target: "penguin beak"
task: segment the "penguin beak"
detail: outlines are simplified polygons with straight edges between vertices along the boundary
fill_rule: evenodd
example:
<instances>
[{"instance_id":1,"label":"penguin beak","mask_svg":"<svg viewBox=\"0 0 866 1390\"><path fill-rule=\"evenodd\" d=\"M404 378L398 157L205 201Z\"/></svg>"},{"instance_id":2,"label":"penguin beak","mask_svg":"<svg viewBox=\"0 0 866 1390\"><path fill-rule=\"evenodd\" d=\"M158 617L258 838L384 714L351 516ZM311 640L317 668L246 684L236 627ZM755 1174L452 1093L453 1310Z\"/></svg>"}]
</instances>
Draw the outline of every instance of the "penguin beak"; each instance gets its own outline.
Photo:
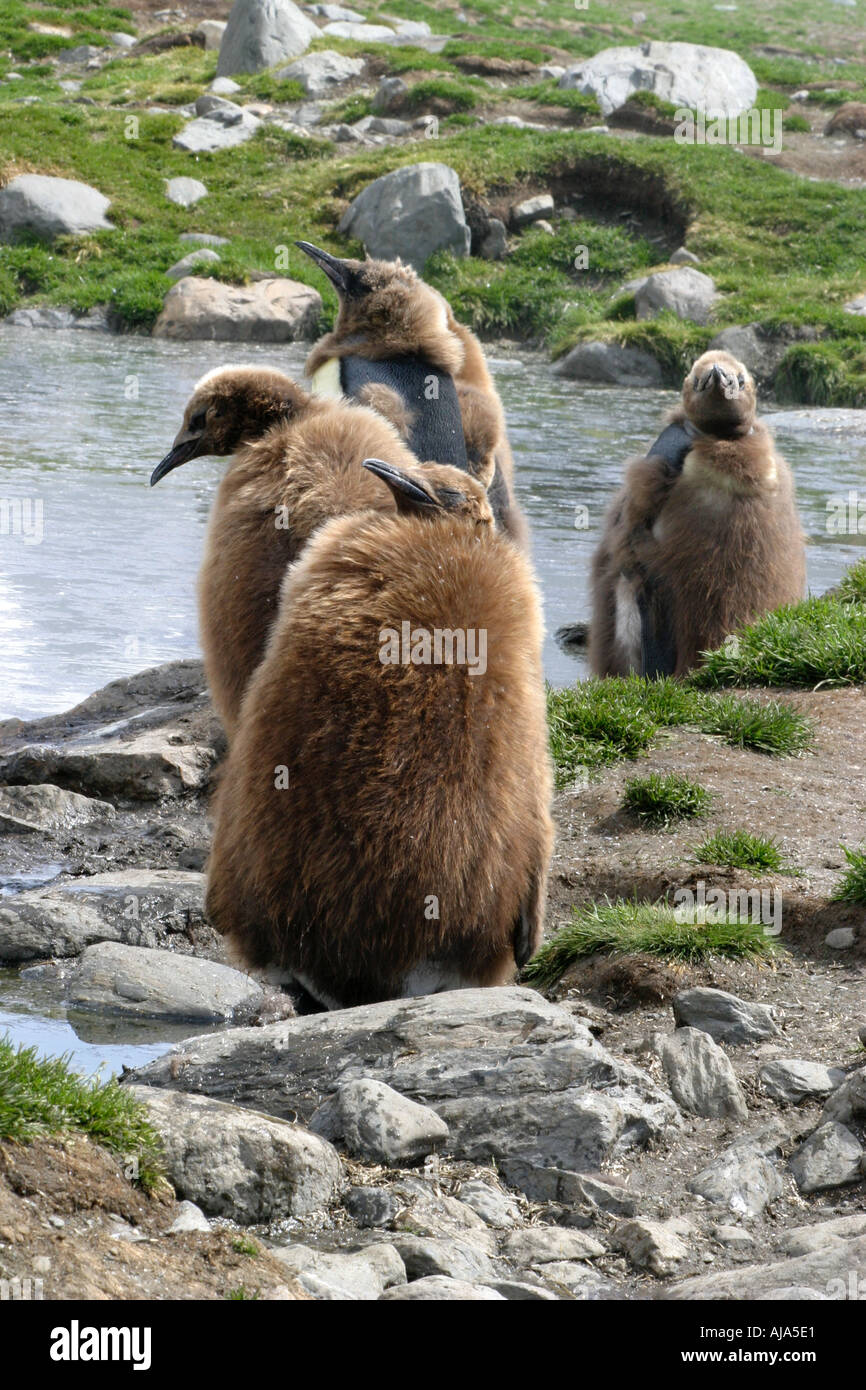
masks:
<instances>
[{"instance_id":1,"label":"penguin beak","mask_svg":"<svg viewBox=\"0 0 866 1390\"><path fill-rule=\"evenodd\" d=\"M172 448L156 467L153 471L150 480L150 487L154 486L169 473L182 464L204 452L202 434L182 434L176 439Z\"/></svg>"},{"instance_id":2,"label":"penguin beak","mask_svg":"<svg viewBox=\"0 0 866 1390\"><path fill-rule=\"evenodd\" d=\"M427 490L414 478L396 467L381 460L369 458L363 461L363 467L381 479L391 488L398 506L398 510L441 508L442 504L436 496Z\"/></svg>"},{"instance_id":3,"label":"penguin beak","mask_svg":"<svg viewBox=\"0 0 866 1390\"><path fill-rule=\"evenodd\" d=\"M296 240L295 245L311 258L323 271L335 287L339 295L347 298L358 297L364 293L364 286L357 272L343 261L310 243Z\"/></svg>"}]
</instances>

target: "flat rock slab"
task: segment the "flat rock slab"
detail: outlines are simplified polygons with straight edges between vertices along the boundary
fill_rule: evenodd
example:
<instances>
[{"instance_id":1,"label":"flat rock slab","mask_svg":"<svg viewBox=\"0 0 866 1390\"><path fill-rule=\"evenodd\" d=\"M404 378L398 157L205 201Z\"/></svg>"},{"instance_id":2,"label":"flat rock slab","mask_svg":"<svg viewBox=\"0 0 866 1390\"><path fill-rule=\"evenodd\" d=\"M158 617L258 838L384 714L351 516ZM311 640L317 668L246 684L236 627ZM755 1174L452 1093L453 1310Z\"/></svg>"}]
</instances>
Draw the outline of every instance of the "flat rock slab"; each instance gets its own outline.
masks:
<instances>
[{"instance_id":1,"label":"flat rock slab","mask_svg":"<svg viewBox=\"0 0 866 1390\"><path fill-rule=\"evenodd\" d=\"M739 1267L734 1270L690 1279L669 1289L662 1297L674 1300L776 1300L787 1296L797 1298L844 1299L849 1296L851 1272L866 1269L866 1235L835 1243L822 1250L791 1259Z\"/></svg>"},{"instance_id":2,"label":"flat rock slab","mask_svg":"<svg viewBox=\"0 0 866 1390\"><path fill-rule=\"evenodd\" d=\"M115 808L108 802L91 798L48 784L0 787L0 831L8 833L24 833L33 832L55 834L88 825L112 821L115 817Z\"/></svg>"},{"instance_id":3,"label":"flat rock slab","mask_svg":"<svg viewBox=\"0 0 866 1390\"><path fill-rule=\"evenodd\" d=\"M505 1301L504 1295L493 1288L443 1276L428 1276L404 1285L399 1285L385 1291L380 1297L379 1301Z\"/></svg>"},{"instance_id":4,"label":"flat rock slab","mask_svg":"<svg viewBox=\"0 0 866 1390\"><path fill-rule=\"evenodd\" d=\"M276 277L241 286L224 284L212 279L187 276L169 290L153 331L153 336L178 340L199 340L283 342L314 337L322 308L321 296L311 287L288 279Z\"/></svg>"},{"instance_id":5,"label":"flat rock slab","mask_svg":"<svg viewBox=\"0 0 866 1390\"><path fill-rule=\"evenodd\" d=\"M677 1026L696 1028L708 1033L716 1042L739 1043L760 1041L781 1035L775 1021L773 1009L759 1003L747 1002L725 991L708 988L695 988L679 992L673 998L673 1010Z\"/></svg>"},{"instance_id":6,"label":"flat rock slab","mask_svg":"<svg viewBox=\"0 0 866 1390\"><path fill-rule=\"evenodd\" d=\"M235 147L251 139L261 125L261 120L250 112L231 103L224 107L218 107L192 121L173 137L172 144L177 149L193 153L211 153Z\"/></svg>"},{"instance_id":7,"label":"flat rock slab","mask_svg":"<svg viewBox=\"0 0 866 1390\"><path fill-rule=\"evenodd\" d=\"M349 1152L358 1157L393 1166L418 1161L442 1146L448 1138L448 1127L433 1110L408 1099L382 1082L370 1080L345 1082L334 1096L316 1111L310 1122L311 1130L333 1141L343 1141Z\"/></svg>"},{"instance_id":8,"label":"flat rock slab","mask_svg":"<svg viewBox=\"0 0 866 1390\"><path fill-rule=\"evenodd\" d=\"M339 1156L329 1143L295 1125L238 1107L199 1097L134 1086L132 1092L145 1106L163 1141L167 1176L181 1197L196 1203L207 1215L227 1217L242 1224L269 1222L288 1217L302 1218L321 1213L337 1198L343 1181Z\"/></svg>"},{"instance_id":9,"label":"flat rock slab","mask_svg":"<svg viewBox=\"0 0 866 1390\"><path fill-rule=\"evenodd\" d=\"M406 1285L406 1270L402 1259L394 1244L380 1243L368 1247L363 1250L344 1253L320 1251L301 1244L273 1248L272 1253L314 1298L326 1301L373 1301L378 1299L386 1288Z\"/></svg>"},{"instance_id":10,"label":"flat rock slab","mask_svg":"<svg viewBox=\"0 0 866 1390\"><path fill-rule=\"evenodd\" d=\"M68 993L69 1002L76 1007L140 1017L207 1023L249 1017L262 1001L263 989L246 975L225 965L168 951L131 946L116 942L101 942L86 948L70 981Z\"/></svg>"},{"instance_id":11,"label":"flat rock slab","mask_svg":"<svg viewBox=\"0 0 866 1390\"><path fill-rule=\"evenodd\" d=\"M0 961L19 962L50 957L73 957L95 942L112 941L155 948L172 942L182 953L194 950L193 936L199 933L206 942L217 940L203 919L203 874L183 871L129 869L56 882L0 901Z\"/></svg>"},{"instance_id":12,"label":"flat rock slab","mask_svg":"<svg viewBox=\"0 0 866 1390\"><path fill-rule=\"evenodd\" d=\"M520 1267L542 1265L556 1261L572 1261L591 1260L606 1254L606 1246L590 1235L578 1230L554 1227L531 1227L513 1233L504 1238L500 1246L500 1253L503 1258Z\"/></svg>"},{"instance_id":13,"label":"flat rock slab","mask_svg":"<svg viewBox=\"0 0 866 1390\"><path fill-rule=\"evenodd\" d=\"M578 1170L595 1171L605 1159L656 1138L681 1121L675 1104L637 1068L616 1061L572 1015L528 989L512 988L458 991L298 1018L255 1029L233 1029L212 1037L195 1038L134 1074L138 1082L216 1096L278 1115L307 1118L345 1082L372 1078L435 1110L450 1129L447 1152L475 1161L496 1160L506 1180L545 1200Z\"/></svg>"},{"instance_id":14,"label":"flat rock slab","mask_svg":"<svg viewBox=\"0 0 866 1390\"><path fill-rule=\"evenodd\" d=\"M841 1070L828 1068L819 1063L803 1060L789 1060L779 1059L765 1064L761 1069L759 1078L763 1089L769 1097L783 1104L798 1104L805 1100L823 1098L831 1094L845 1079L845 1074Z\"/></svg>"},{"instance_id":15,"label":"flat rock slab","mask_svg":"<svg viewBox=\"0 0 866 1390\"><path fill-rule=\"evenodd\" d=\"M553 369L555 375L568 379L590 381L605 384L644 387L662 386L662 371L659 362L649 353L642 349L604 342L584 342L578 344L556 363Z\"/></svg>"},{"instance_id":16,"label":"flat rock slab","mask_svg":"<svg viewBox=\"0 0 866 1390\"><path fill-rule=\"evenodd\" d=\"M326 50L304 56L276 73L279 79L290 79L298 81L309 98L318 99L327 96L363 72L365 61Z\"/></svg>"}]
</instances>

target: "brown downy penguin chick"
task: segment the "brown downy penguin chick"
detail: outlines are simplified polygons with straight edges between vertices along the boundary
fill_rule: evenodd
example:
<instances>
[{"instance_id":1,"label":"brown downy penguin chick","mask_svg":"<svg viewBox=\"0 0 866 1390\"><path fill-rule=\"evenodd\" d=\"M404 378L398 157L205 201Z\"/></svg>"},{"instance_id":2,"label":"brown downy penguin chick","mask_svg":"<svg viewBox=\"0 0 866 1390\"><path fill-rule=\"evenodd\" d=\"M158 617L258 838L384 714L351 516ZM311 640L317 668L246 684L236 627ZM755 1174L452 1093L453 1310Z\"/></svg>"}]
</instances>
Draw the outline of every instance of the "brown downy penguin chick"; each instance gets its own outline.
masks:
<instances>
[{"instance_id":1,"label":"brown downy penguin chick","mask_svg":"<svg viewBox=\"0 0 866 1390\"><path fill-rule=\"evenodd\" d=\"M365 465L395 496L398 512L343 516L322 527L285 577L280 609L264 659L250 682L219 788L207 896L208 915L246 965L288 972L323 1005L339 1007L460 987L505 984L540 944L552 826L549 809L552 790L541 661L542 625L538 592L528 562L508 539L497 533L483 485L454 467L426 464L402 469L372 458Z\"/></svg>"},{"instance_id":2,"label":"brown downy penguin chick","mask_svg":"<svg viewBox=\"0 0 866 1390\"><path fill-rule=\"evenodd\" d=\"M477 338L469 329L457 322L445 298L420 278L413 268L400 262L341 260L305 241L296 243L325 273L337 290L340 306L335 328L317 343L305 364L317 393L357 397L366 382L379 379L399 392L414 416L408 442L417 457L465 468L468 455L480 453L474 430L476 417L466 412L461 387L473 388L486 398L491 418L496 421L495 474L488 493L497 523L522 549L528 547L528 528L513 495L513 462L502 405Z\"/></svg>"},{"instance_id":3,"label":"brown downy penguin chick","mask_svg":"<svg viewBox=\"0 0 866 1390\"><path fill-rule=\"evenodd\" d=\"M152 485L185 461L203 455L234 455L219 488L211 515L199 582L199 619L206 671L214 703L230 738L234 732L239 706L249 678L260 661L278 605L280 587L287 565L294 561L314 531L332 517L369 508L392 514L396 509L390 491L360 465L373 452L398 466L412 466L417 462L392 424L377 411L354 402L317 399L280 372L252 366L218 368L200 380L185 410L183 425L171 450L153 472ZM398 418L403 406L392 392L392 414ZM383 394L378 401L382 410L389 404Z\"/></svg>"},{"instance_id":4,"label":"brown downy penguin chick","mask_svg":"<svg viewBox=\"0 0 866 1390\"><path fill-rule=\"evenodd\" d=\"M612 504L592 568L593 610L589 657L595 674L683 675L699 662L700 653L720 646L727 635L766 612L802 598L805 584L805 547L795 501L792 475L766 427L756 420L756 390L746 367L725 351L704 353L685 378L682 401L648 455L629 464L624 485Z\"/></svg>"}]
</instances>

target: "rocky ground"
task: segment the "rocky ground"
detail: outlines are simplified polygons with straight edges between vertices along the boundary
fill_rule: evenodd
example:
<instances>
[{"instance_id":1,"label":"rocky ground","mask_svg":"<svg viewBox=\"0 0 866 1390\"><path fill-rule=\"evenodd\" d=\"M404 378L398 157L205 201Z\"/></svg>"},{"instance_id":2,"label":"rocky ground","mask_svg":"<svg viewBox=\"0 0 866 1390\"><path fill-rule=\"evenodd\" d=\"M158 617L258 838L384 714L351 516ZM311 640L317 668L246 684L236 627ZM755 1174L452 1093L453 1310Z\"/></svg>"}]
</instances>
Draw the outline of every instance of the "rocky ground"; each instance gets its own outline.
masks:
<instances>
[{"instance_id":1,"label":"rocky ground","mask_svg":"<svg viewBox=\"0 0 866 1390\"><path fill-rule=\"evenodd\" d=\"M866 1265L866 1072L859 1034L866 1025L864 909L825 907L839 868L839 841L854 837L862 796L862 691L800 695L820 729L814 754L782 762L734 752L682 730L649 755L652 767L695 771L716 794L709 824L777 831L800 873L772 881L784 894L783 952L771 967L724 961L686 970L635 958L594 959L570 971L548 998L526 988L466 992L298 1017L290 997L228 968L202 912L202 871L208 843L206 796L223 748L198 662L180 662L108 686L67 715L0 728L0 960L47 980L83 1017L149 1017L174 1030L183 1019L194 1036L126 1079L147 1105L166 1145L166 1173L180 1202L141 1195L118 1161L83 1139L4 1147L0 1159L0 1278L42 1277L46 1297L234 1297L342 1299L595 1299L844 1297L850 1272ZM730 874L689 863L693 832L650 832L628 824L618 809L624 770L617 767L557 797L558 840L548 912L551 931L567 919L571 906L605 894L653 898L697 877L729 887ZM825 944L842 926L848 946Z\"/></svg>"}]
</instances>

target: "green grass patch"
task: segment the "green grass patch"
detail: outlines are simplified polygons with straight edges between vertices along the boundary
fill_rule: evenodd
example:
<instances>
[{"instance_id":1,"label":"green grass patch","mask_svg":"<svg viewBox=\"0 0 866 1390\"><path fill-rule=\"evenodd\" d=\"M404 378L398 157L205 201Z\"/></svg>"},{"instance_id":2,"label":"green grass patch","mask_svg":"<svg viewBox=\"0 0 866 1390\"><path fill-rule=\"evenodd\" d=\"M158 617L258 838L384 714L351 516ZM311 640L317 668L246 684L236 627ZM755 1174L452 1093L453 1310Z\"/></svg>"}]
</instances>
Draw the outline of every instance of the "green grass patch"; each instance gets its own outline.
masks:
<instances>
[{"instance_id":1,"label":"green grass patch","mask_svg":"<svg viewBox=\"0 0 866 1390\"><path fill-rule=\"evenodd\" d=\"M683 920L681 911L667 904L617 900L574 910L573 920L542 947L523 972L523 979L540 988L552 988L572 964L600 952L614 955L645 954L693 965L717 957L753 960L769 958L776 948L775 939L766 935L760 923L739 922L730 918L701 922Z\"/></svg>"},{"instance_id":2,"label":"green grass patch","mask_svg":"<svg viewBox=\"0 0 866 1390\"><path fill-rule=\"evenodd\" d=\"M153 1190L162 1180L161 1143L143 1105L114 1081L85 1080L71 1069L68 1058L39 1058L36 1048L14 1047L8 1037L0 1038L0 1139L22 1143L66 1132L80 1133L136 1166L137 1180L146 1191Z\"/></svg>"},{"instance_id":3,"label":"green grass patch","mask_svg":"<svg viewBox=\"0 0 866 1390\"><path fill-rule=\"evenodd\" d=\"M492 99L493 93L487 94L480 83L472 83L468 80L454 80L442 77L421 80L412 86L405 98L408 109L412 112L422 112L436 102L440 107L446 104L452 113L472 111L479 105L482 97L489 95Z\"/></svg>"},{"instance_id":4,"label":"green grass patch","mask_svg":"<svg viewBox=\"0 0 866 1390\"><path fill-rule=\"evenodd\" d=\"M744 830L724 831L720 830L703 841L695 850L695 857L698 863L768 872L779 872L785 869L783 854L777 842L772 838L754 835Z\"/></svg>"},{"instance_id":5,"label":"green grass patch","mask_svg":"<svg viewBox=\"0 0 866 1390\"><path fill-rule=\"evenodd\" d=\"M668 678L652 682L631 676L588 680L567 688L548 691L548 718L551 747L560 786L565 784L582 768L595 769L623 759L634 759L647 752L663 729L684 725L722 738L727 744L781 757L807 749L813 737L810 722L783 701L759 701L753 698L705 692Z\"/></svg>"},{"instance_id":6,"label":"green grass patch","mask_svg":"<svg viewBox=\"0 0 866 1390\"><path fill-rule=\"evenodd\" d=\"M240 1236L233 1239L232 1244L232 1250L236 1253L249 1257L256 1257L261 1253L260 1248L256 1242L251 1238L247 1236Z\"/></svg>"},{"instance_id":7,"label":"green grass patch","mask_svg":"<svg viewBox=\"0 0 866 1390\"><path fill-rule=\"evenodd\" d=\"M737 633L736 640L705 656L703 665L690 675L691 684L704 689L736 685L820 688L846 686L866 682L866 609L859 603L845 601L837 597L814 598L771 612ZM861 571L851 582L851 588L862 590L864 582Z\"/></svg>"},{"instance_id":8,"label":"green grass patch","mask_svg":"<svg viewBox=\"0 0 866 1390\"><path fill-rule=\"evenodd\" d=\"M859 561L846 572L838 586L837 596L841 602L866 604L866 558Z\"/></svg>"},{"instance_id":9,"label":"green grass patch","mask_svg":"<svg viewBox=\"0 0 866 1390\"><path fill-rule=\"evenodd\" d=\"M713 797L702 785L682 775L653 773L648 776L631 778L625 785L623 802L625 809L642 820L651 824L667 826L671 822L679 819L698 818L708 813Z\"/></svg>"},{"instance_id":10,"label":"green grass patch","mask_svg":"<svg viewBox=\"0 0 866 1390\"><path fill-rule=\"evenodd\" d=\"M862 850L855 850L842 846L842 849L848 863L848 868L831 895L831 900L866 905L866 853Z\"/></svg>"}]
</instances>

